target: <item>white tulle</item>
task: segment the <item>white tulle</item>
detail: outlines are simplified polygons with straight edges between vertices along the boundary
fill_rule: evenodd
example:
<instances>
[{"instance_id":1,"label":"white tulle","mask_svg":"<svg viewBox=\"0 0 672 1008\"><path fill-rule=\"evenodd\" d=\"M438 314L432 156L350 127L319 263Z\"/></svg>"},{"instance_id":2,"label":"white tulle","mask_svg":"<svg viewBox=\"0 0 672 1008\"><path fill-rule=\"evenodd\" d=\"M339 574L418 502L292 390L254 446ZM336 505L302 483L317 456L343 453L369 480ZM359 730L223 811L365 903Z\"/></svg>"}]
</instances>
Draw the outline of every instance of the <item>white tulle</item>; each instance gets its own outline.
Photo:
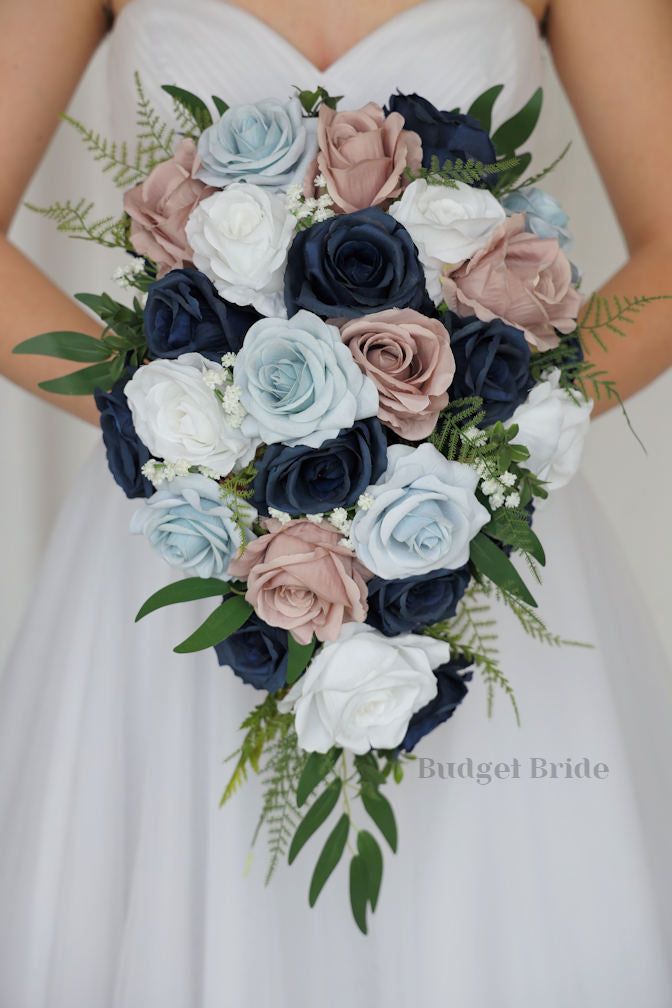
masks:
<instances>
[{"instance_id":1,"label":"white tulle","mask_svg":"<svg viewBox=\"0 0 672 1008\"><path fill-rule=\"evenodd\" d=\"M311 912L306 897L315 843L264 889L264 846L247 855L259 808L259 784L254 780L222 811L217 803L230 769L222 760L238 745L238 725L256 696L209 653L189 658L170 651L210 609L207 603L172 608L132 625L139 603L171 577L169 568L127 530L134 508L111 482L100 449L85 469L60 516L26 619L0 686L0 1008L217 1008L258 1004L305 1008L398 1008L412 1003L428 1008L584 1008L669 1008L672 992L666 952L672 936L669 871L670 695L662 659L619 557L619 544L604 533L599 511L580 479L557 493L537 517L537 527L547 550L549 575L537 594L549 628L565 637L592 643L595 649L549 649L530 641L506 615L501 616L502 663L516 690L523 717L519 730L503 695L490 722L485 715L485 690L476 682L457 716L418 748L418 755L444 762L521 762L521 780L421 779L416 765L393 795L401 838L399 856L387 855L382 899L367 939L356 931L349 915L346 871L339 870ZM323 74L253 17L218 0L132 0L117 25L111 51L113 114L119 135L133 135L132 70L139 69L152 96L165 108L158 84L174 83L236 103L322 83L350 104L385 99L394 88L422 93L443 107L463 106L493 82L507 83L498 121L522 104L539 82L539 50L534 19L518 0L430 0L374 33ZM530 780L529 758L607 763L606 780Z\"/></svg>"}]
</instances>

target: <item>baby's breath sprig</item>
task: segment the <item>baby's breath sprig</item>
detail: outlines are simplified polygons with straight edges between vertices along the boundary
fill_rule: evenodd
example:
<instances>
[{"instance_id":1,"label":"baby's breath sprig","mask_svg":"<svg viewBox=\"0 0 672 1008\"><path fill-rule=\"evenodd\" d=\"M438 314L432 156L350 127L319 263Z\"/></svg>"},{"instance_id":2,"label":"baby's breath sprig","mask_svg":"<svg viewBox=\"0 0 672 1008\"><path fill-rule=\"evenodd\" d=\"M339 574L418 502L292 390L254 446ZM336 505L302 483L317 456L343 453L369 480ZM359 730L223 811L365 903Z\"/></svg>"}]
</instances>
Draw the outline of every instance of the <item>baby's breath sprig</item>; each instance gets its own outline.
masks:
<instances>
[{"instance_id":1,"label":"baby's breath sprig","mask_svg":"<svg viewBox=\"0 0 672 1008\"><path fill-rule=\"evenodd\" d=\"M286 205L289 212L296 218L299 229L304 230L317 223L327 220L335 215L331 198L326 189L326 179L319 173L314 180L315 190L320 194L315 197L306 197L301 186L296 184L289 187L286 196Z\"/></svg>"}]
</instances>

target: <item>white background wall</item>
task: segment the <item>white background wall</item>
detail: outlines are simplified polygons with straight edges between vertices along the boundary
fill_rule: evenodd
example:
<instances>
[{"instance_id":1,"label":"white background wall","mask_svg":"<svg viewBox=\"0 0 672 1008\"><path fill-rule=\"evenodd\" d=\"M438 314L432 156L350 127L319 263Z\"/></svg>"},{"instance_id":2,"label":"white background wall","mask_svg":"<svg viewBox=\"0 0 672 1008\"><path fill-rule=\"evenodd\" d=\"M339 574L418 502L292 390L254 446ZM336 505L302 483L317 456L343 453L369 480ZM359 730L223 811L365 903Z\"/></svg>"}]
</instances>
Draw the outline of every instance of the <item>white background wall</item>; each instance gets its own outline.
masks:
<instances>
[{"instance_id":1,"label":"white background wall","mask_svg":"<svg viewBox=\"0 0 672 1008\"><path fill-rule=\"evenodd\" d=\"M665 376L627 405L632 420L649 453L645 456L616 411L593 424L583 470L603 504L605 519L614 529L668 652L672 657L672 626L668 577L672 566L672 543L669 518L672 489L669 442L672 413L672 375ZM39 574L39 561L53 517L97 437L94 430L41 403L0 379L0 468L3 490L0 496L0 524L2 528L2 604L0 608L0 662L7 651L25 605L29 603L31 583ZM575 257L585 271L585 290L590 291L624 260L624 247L609 204L561 90L549 68L539 165L549 163L570 138L574 147L548 184L571 214L576 241ZM13 231L14 240L69 293L110 287L109 276L119 261L118 254L63 238L50 223L21 209ZM84 155L70 129L61 128L28 194L30 201L43 205L59 198L92 196L103 209L118 210L118 196ZM104 54L100 52L75 97L73 112L85 121L96 124L101 121L101 98L105 95ZM672 293L672 276L667 289Z\"/></svg>"}]
</instances>

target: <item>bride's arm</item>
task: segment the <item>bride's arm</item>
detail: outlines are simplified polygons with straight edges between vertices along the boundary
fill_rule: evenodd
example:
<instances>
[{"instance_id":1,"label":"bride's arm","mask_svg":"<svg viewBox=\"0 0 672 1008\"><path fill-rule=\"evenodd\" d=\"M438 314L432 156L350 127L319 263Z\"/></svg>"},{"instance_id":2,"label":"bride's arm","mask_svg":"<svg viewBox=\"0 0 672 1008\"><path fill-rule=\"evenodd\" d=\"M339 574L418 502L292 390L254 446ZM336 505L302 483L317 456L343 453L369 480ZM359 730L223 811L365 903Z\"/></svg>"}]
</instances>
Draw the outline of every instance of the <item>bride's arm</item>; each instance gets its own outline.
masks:
<instances>
[{"instance_id":1,"label":"bride's arm","mask_svg":"<svg viewBox=\"0 0 672 1008\"><path fill-rule=\"evenodd\" d=\"M0 371L11 380L76 415L94 421L98 414L90 397L50 396L36 388L36 381L54 377L75 369L72 363L43 358L38 369L31 357L11 355L12 346L24 339L48 330L76 330L97 335L101 329L6 239L12 217L79 80L107 27L103 0L1 0L0 9L0 148L3 153L2 184L0 188Z\"/></svg>"},{"instance_id":2,"label":"bride's arm","mask_svg":"<svg viewBox=\"0 0 672 1008\"><path fill-rule=\"evenodd\" d=\"M548 38L558 71L598 165L623 230L630 255L628 262L602 289L602 294L641 295L672 294L672 21L671 0L552 0L548 16ZM647 308L628 329L627 339L609 335L607 355L594 345L590 350L590 359L610 373L624 399L645 386L672 364L672 301L664 301ZM609 407L605 402L596 404L596 413Z\"/></svg>"}]
</instances>

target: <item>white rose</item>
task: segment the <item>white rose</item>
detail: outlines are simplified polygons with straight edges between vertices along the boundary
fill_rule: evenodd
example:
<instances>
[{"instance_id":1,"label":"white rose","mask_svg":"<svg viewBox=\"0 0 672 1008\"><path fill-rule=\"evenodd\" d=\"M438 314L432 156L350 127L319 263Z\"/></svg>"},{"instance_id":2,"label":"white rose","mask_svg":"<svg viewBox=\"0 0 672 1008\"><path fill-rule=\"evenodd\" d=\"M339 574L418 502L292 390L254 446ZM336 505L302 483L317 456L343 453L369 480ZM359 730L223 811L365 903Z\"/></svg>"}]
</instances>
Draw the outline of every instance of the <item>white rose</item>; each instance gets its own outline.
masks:
<instances>
[{"instance_id":1,"label":"white rose","mask_svg":"<svg viewBox=\"0 0 672 1008\"><path fill-rule=\"evenodd\" d=\"M390 207L389 213L408 230L418 250L420 259L425 270L428 293L437 305L444 299L439 279L444 266L456 267L486 245L492 233L506 218L505 210L494 196L486 190L473 187L461 182L456 182L456 188L440 184L430 185L425 179L417 179L406 188L401 199Z\"/></svg>"},{"instance_id":2,"label":"white rose","mask_svg":"<svg viewBox=\"0 0 672 1008\"><path fill-rule=\"evenodd\" d=\"M216 193L198 204L187 221L186 235L193 252L193 265L211 279L221 296L236 304L243 305L252 304L261 314L279 317L287 316L282 294L287 252L295 231L296 221L286 208L285 197L246 183L233 183L224 190Z\"/></svg>"},{"instance_id":3,"label":"white rose","mask_svg":"<svg viewBox=\"0 0 672 1008\"><path fill-rule=\"evenodd\" d=\"M392 749L402 742L412 716L437 696L437 680L432 670L451 659L449 644L424 636L409 634L388 638L366 624L349 623L344 626L338 641L324 644L306 671L278 706L283 712L294 710L299 745L306 751L326 752L335 745L360 755L373 748Z\"/></svg>"},{"instance_id":4,"label":"white rose","mask_svg":"<svg viewBox=\"0 0 672 1008\"><path fill-rule=\"evenodd\" d=\"M155 360L139 368L124 388L138 436L154 456L169 462L185 462L192 466L203 466L223 476L251 461L260 442L232 426L220 400L204 378L206 372L213 372L215 383L221 384L225 373L223 368L197 353L186 353L173 360Z\"/></svg>"},{"instance_id":5,"label":"white rose","mask_svg":"<svg viewBox=\"0 0 672 1008\"><path fill-rule=\"evenodd\" d=\"M545 481L549 490L556 490L566 485L578 470L588 429L593 402L577 392L572 395L559 385L560 372L557 368L546 373L545 380L533 388L526 401L515 410L510 422L518 425L519 429L515 442L525 445L530 453L529 460L524 464L541 479Z\"/></svg>"}]
</instances>

